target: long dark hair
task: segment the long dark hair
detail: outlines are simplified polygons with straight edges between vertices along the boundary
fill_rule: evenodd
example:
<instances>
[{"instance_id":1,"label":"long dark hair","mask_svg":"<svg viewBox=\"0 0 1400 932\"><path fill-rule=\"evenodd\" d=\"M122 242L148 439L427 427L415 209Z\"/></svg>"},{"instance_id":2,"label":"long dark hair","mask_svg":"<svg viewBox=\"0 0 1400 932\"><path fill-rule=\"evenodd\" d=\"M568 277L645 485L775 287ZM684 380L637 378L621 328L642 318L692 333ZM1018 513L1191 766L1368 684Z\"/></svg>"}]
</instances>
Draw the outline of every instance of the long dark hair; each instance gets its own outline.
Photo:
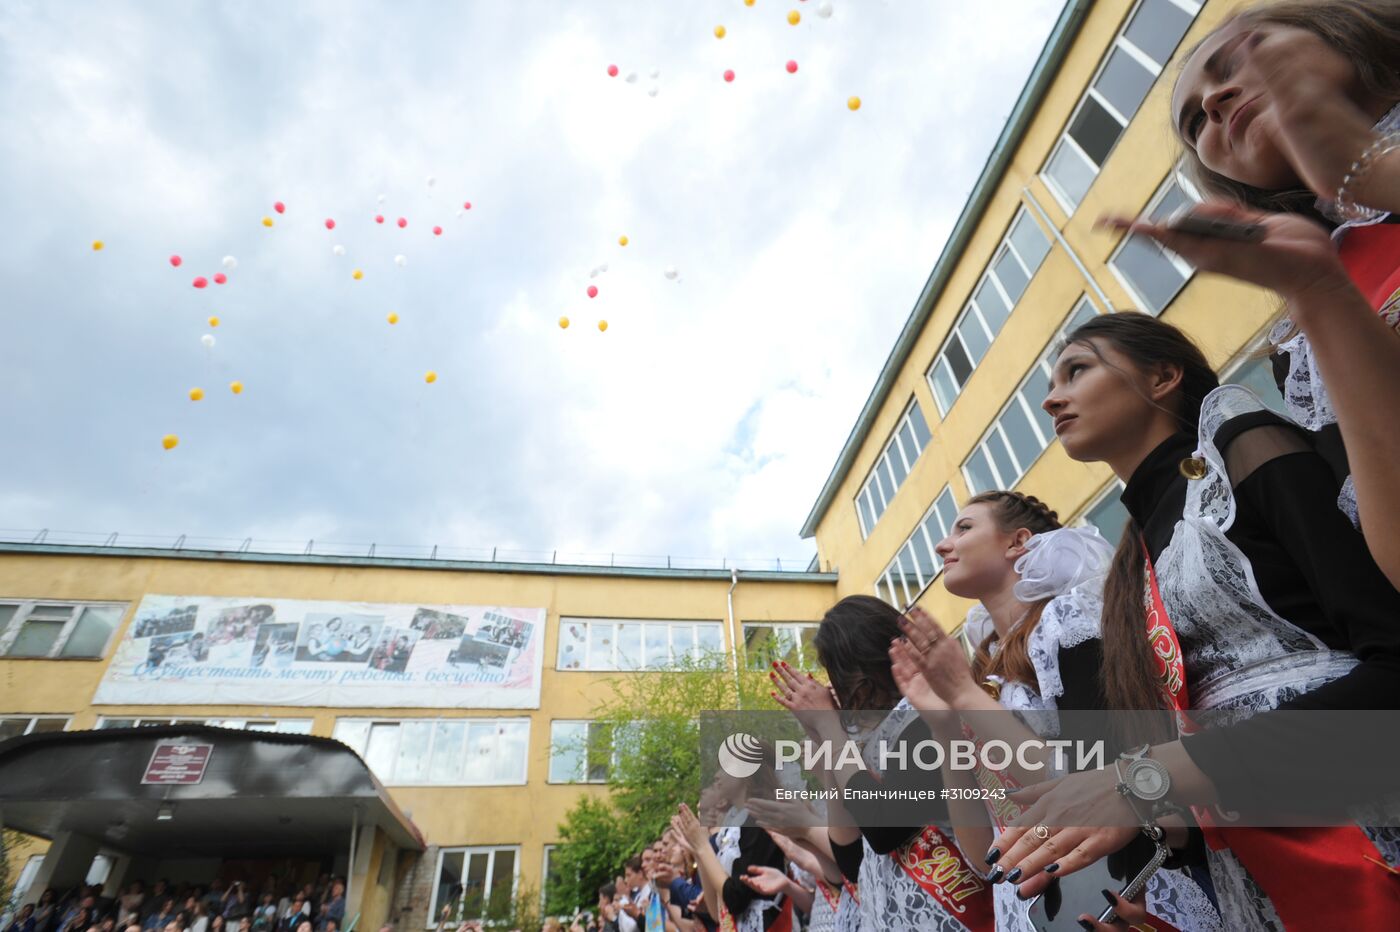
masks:
<instances>
[{"instance_id":1,"label":"long dark hair","mask_svg":"<svg viewBox=\"0 0 1400 932\"><path fill-rule=\"evenodd\" d=\"M1140 540L1141 530L1130 517L1118 544L1105 585L1102 627L1104 693L1109 710L1159 710L1166 707L1145 629L1144 587L1146 583L1144 561ZM1084 345L1109 366L1092 340L1103 340L1141 369L1166 363L1182 368L1181 386L1168 401L1170 411L1184 432L1197 432L1202 399L1219 384L1217 375L1195 343L1177 328L1140 312L1120 312L1091 318L1068 335L1067 344Z\"/></svg>"},{"instance_id":2,"label":"long dark hair","mask_svg":"<svg viewBox=\"0 0 1400 932\"><path fill-rule=\"evenodd\" d=\"M1400 5L1392 0L1282 0L1245 9L1224 20L1211 34L1239 21L1299 28L1312 32L1348 59L1355 67L1360 85L1369 93L1389 101L1400 101ZM1185 173L1200 190L1266 211L1296 213L1323 219L1314 206L1318 196L1306 188L1270 191L1247 185L1210 170L1182 140ZM1200 46L1200 42L1180 58L1183 65Z\"/></svg>"},{"instance_id":3,"label":"long dark hair","mask_svg":"<svg viewBox=\"0 0 1400 932\"><path fill-rule=\"evenodd\" d=\"M813 640L819 663L825 668L842 710L890 710L903 698L893 676L889 652L891 642L902 634L898 621L901 612L887 603L870 595L852 595L841 600L826 613Z\"/></svg>"}]
</instances>

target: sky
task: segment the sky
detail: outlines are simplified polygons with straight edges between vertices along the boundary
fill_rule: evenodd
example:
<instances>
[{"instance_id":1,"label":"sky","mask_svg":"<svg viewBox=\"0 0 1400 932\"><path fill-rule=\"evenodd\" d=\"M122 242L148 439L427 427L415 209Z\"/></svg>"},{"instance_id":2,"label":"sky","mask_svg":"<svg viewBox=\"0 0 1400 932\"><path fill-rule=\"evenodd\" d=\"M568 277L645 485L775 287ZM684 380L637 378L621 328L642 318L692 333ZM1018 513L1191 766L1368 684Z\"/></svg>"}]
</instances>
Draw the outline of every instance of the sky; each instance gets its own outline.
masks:
<instances>
[{"instance_id":1,"label":"sky","mask_svg":"<svg viewBox=\"0 0 1400 932\"><path fill-rule=\"evenodd\" d=\"M0 528L141 535L482 548L521 553L666 555L806 564L816 548L798 534L1059 12L1059 0L833 0L830 19L804 0L519 0L467 3L8 2L0 5L0 195L5 221L0 273ZM191 287L223 271L228 284Z\"/></svg>"}]
</instances>

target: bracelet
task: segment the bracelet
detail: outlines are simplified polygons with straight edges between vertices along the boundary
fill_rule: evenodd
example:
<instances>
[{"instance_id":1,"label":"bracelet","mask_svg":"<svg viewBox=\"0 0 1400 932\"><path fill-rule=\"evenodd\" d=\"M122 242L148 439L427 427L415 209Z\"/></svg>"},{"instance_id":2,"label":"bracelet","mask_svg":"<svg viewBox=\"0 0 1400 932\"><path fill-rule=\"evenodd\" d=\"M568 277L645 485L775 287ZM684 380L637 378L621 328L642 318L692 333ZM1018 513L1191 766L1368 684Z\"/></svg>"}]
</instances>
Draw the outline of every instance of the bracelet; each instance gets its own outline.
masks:
<instances>
[{"instance_id":1,"label":"bracelet","mask_svg":"<svg viewBox=\"0 0 1400 932\"><path fill-rule=\"evenodd\" d=\"M1353 190L1365 177L1374 164L1389 153L1400 148L1400 131L1376 136L1351 165L1345 174L1337 192L1333 207L1338 216L1345 221L1367 221L1379 216L1385 212L1356 203Z\"/></svg>"}]
</instances>

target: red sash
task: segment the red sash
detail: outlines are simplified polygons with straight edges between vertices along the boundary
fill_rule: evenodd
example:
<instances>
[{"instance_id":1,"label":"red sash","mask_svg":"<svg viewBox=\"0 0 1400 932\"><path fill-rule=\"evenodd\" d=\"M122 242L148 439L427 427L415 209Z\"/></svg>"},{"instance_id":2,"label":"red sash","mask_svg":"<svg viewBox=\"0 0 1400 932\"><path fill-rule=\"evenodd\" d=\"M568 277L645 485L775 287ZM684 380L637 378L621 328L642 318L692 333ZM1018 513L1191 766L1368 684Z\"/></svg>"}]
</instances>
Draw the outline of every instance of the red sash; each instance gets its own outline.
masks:
<instances>
[{"instance_id":1,"label":"red sash","mask_svg":"<svg viewBox=\"0 0 1400 932\"><path fill-rule=\"evenodd\" d=\"M1374 845L1357 826L1285 828L1220 828L1205 810L1192 807L1208 844L1213 850L1230 849L1265 893L1288 929L1385 929L1400 926L1400 888L1374 867L1386 868ZM1141 541L1146 571L1146 626L1159 680L1176 714L1182 735L1198 730L1187 714L1190 707L1181 644L1162 599L1155 572L1145 541Z\"/></svg>"},{"instance_id":2,"label":"red sash","mask_svg":"<svg viewBox=\"0 0 1400 932\"><path fill-rule=\"evenodd\" d=\"M890 857L910 876L919 887L940 903L948 914L960 920L965 927L973 932L995 932L995 913L990 886L981 874L967 863L955 842L949 839L935 826L929 824L918 837L890 853Z\"/></svg>"},{"instance_id":3,"label":"red sash","mask_svg":"<svg viewBox=\"0 0 1400 932\"><path fill-rule=\"evenodd\" d=\"M764 932L792 932L793 905L791 897L784 896L780 908L779 915L771 925ZM738 932L736 922L721 900L720 909L721 914L717 922L720 932Z\"/></svg>"},{"instance_id":4,"label":"red sash","mask_svg":"<svg viewBox=\"0 0 1400 932\"><path fill-rule=\"evenodd\" d=\"M1382 310L1387 303L1394 300L1400 288L1400 223L1384 223L1346 230L1339 248L1339 256L1350 277L1375 309Z\"/></svg>"},{"instance_id":5,"label":"red sash","mask_svg":"<svg viewBox=\"0 0 1400 932\"><path fill-rule=\"evenodd\" d=\"M834 913L839 907L839 892L822 878L818 877L816 881L817 890Z\"/></svg>"}]
</instances>

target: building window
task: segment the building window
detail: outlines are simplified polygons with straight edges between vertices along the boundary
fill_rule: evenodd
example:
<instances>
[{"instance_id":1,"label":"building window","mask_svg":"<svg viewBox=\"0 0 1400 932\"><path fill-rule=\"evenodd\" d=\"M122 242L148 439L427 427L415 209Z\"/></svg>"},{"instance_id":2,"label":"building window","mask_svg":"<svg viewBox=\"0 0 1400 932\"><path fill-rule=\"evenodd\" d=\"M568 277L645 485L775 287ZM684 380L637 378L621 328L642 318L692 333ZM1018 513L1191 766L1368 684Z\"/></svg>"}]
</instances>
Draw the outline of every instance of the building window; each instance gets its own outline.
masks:
<instances>
[{"instance_id":1,"label":"building window","mask_svg":"<svg viewBox=\"0 0 1400 932\"><path fill-rule=\"evenodd\" d=\"M863 539L869 536L877 522L912 469L918 457L927 446L931 436L918 402L914 400L901 418L888 443L881 453L856 499L857 511Z\"/></svg>"},{"instance_id":2,"label":"building window","mask_svg":"<svg viewBox=\"0 0 1400 932\"><path fill-rule=\"evenodd\" d=\"M102 729L164 726L173 725L204 725L234 729L305 735L312 734L313 719L197 719L105 717L100 718L96 727Z\"/></svg>"},{"instance_id":3,"label":"building window","mask_svg":"<svg viewBox=\"0 0 1400 932\"><path fill-rule=\"evenodd\" d=\"M973 295L925 376L942 415L946 415L1016 305L1050 248L1048 239L1024 209L1019 210L1006 236L993 255L993 259L974 290Z\"/></svg>"},{"instance_id":4,"label":"building window","mask_svg":"<svg viewBox=\"0 0 1400 932\"><path fill-rule=\"evenodd\" d=\"M26 734L66 731L71 717L59 715L30 716L9 715L0 717L0 741Z\"/></svg>"},{"instance_id":5,"label":"building window","mask_svg":"<svg viewBox=\"0 0 1400 932\"><path fill-rule=\"evenodd\" d=\"M1119 501L1125 485L1120 480L1114 479L1094 503L1083 514L1083 521L1098 528L1102 536L1111 543L1115 543L1120 539L1129 519L1127 508Z\"/></svg>"},{"instance_id":6,"label":"building window","mask_svg":"<svg viewBox=\"0 0 1400 932\"><path fill-rule=\"evenodd\" d=\"M1088 191L1117 142L1202 7L1196 0L1142 0L1110 47L1040 175L1067 212L1072 214Z\"/></svg>"},{"instance_id":7,"label":"building window","mask_svg":"<svg viewBox=\"0 0 1400 932\"><path fill-rule=\"evenodd\" d=\"M723 666L724 657L722 624L715 622L586 619L563 617L560 623L560 635L556 669L563 671L619 671L660 670L683 664Z\"/></svg>"},{"instance_id":8,"label":"building window","mask_svg":"<svg viewBox=\"0 0 1400 932\"><path fill-rule=\"evenodd\" d=\"M549 783L606 783L616 760L617 749L614 740L614 728L610 723L593 721L553 721L551 725Z\"/></svg>"},{"instance_id":9,"label":"building window","mask_svg":"<svg viewBox=\"0 0 1400 932\"><path fill-rule=\"evenodd\" d=\"M338 718L332 736L357 752L374 773L385 785L516 785L525 783L529 719L485 719L475 718L429 719L391 721Z\"/></svg>"},{"instance_id":10,"label":"building window","mask_svg":"<svg viewBox=\"0 0 1400 932\"><path fill-rule=\"evenodd\" d=\"M814 669L816 665L816 656L812 643L819 625L815 623L744 623L742 627L745 647L746 664L751 669L762 669L777 661L785 661L791 666L801 669Z\"/></svg>"},{"instance_id":11,"label":"building window","mask_svg":"<svg viewBox=\"0 0 1400 932\"><path fill-rule=\"evenodd\" d=\"M1134 233L1124 239L1109 259L1109 265L1137 300L1142 310L1159 316L1194 273L1194 267L1150 238L1140 233ZM1153 197L1144 213L1154 222L1162 222L1180 209L1200 202L1201 198L1185 179L1174 172Z\"/></svg>"},{"instance_id":12,"label":"building window","mask_svg":"<svg viewBox=\"0 0 1400 932\"><path fill-rule=\"evenodd\" d=\"M505 918L510 908L517 879L519 846L443 848L439 850L435 883L427 918L427 928L436 928L445 913L447 919L455 923L465 919Z\"/></svg>"},{"instance_id":13,"label":"building window","mask_svg":"<svg viewBox=\"0 0 1400 932\"><path fill-rule=\"evenodd\" d=\"M0 655L12 658L99 659L104 655L127 607L127 603L0 601Z\"/></svg>"},{"instance_id":14,"label":"building window","mask_svg":"<svg viewBox=\"0 0 1400 932\"><path fill-rule=\"evenodd\" d=\"M1095 316L1096 310L1086 297L1082 297L1066 321L1057 331L1046 350L1014 393L987 433L964 462L962 468L969 490L973 495L995 489L1012 489L1055 437L1052 418L1041 406L1048 394L1055 356L1069 333L1086 320Z\"/></svg>"},{"instance_id":15,"label":"building window","mask_svg":"<svg viewBox=\"0 0 1400 932\"><path fill-rule=\"evenodd\" d=\"M895 558L876 581L876 595L900 609L907 608L941 570L943 562L933 548L950 532L957 514L957 508L950 488L945 487L898 552Z\"/></svg>"}]
</instances>

